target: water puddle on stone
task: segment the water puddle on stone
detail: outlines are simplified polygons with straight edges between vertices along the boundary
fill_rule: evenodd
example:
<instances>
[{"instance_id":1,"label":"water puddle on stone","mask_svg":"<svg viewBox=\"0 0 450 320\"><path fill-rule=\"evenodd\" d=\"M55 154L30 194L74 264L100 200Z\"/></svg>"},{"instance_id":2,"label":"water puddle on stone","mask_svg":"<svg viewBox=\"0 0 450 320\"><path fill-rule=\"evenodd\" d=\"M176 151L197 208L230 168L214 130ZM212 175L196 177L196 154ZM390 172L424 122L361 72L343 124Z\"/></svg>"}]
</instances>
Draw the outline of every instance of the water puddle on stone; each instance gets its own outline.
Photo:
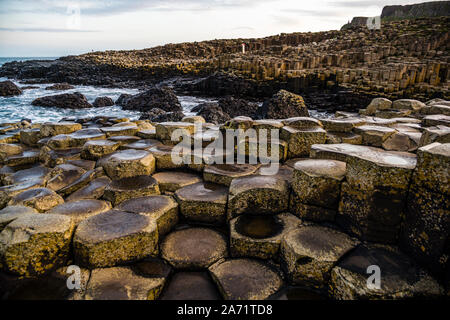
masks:
<instances>
[{"instance_id":1,"label":"water puddle on stone","mask_svg":"<svg viewBox=\"0 0 450 320\"><path fill-rule=\"evenodd\" d=\"M259 239L269 238L277 235L283 230L283 225L280 220L273 216L264 216L248 215L244 215L239 217L236 225L236 231L241 234L252 238Z\"/></svg>"}]
</instances>

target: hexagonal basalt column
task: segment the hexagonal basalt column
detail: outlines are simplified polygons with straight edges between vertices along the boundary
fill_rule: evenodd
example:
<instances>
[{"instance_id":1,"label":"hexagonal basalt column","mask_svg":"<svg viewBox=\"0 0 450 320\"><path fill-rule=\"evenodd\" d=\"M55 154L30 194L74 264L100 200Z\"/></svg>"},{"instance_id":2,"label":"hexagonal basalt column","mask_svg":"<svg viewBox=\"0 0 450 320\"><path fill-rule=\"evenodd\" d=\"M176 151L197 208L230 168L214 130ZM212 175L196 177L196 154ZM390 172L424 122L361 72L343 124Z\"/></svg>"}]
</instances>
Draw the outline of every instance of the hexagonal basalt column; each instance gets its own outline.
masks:
<instances>
[{"instance_id":1,"label":"hexagonal basalt column","mask_svg":"<svg viewBox=\"0 0 450 320\"><path fill-rule=\"evenodd\" d=\"M56 192L58 192L76 181L81 178L86 171L80 167L68 164L61 164L52 169L49 175L50 177L46 185L46 187Z\"/></svg>"},{"instance_id":2,"label":"hexagonal basalt column","mask_svg":"<svg viewBox=\"0 0 450 320\"><path fill-rule=\"evenodd\" d=\"M195 130L195 126L193 123L183 122L164 122L156 124L156 138L164 142L165 141L180 142L183 138L183 136L189 137L190 135L194 134ZM175 132L178 133L175 141L172 141L172 136Z\"/></svg>"},{"instance_id":3,"label":"hexagonal basalt column","mask_svg":"<svg viewBox=\"0 0 450 320\"><path fill-rule=\"evenodd\" d=\"M60 122L56 123L45 123L41 125L41 130L40 132L42 137L50 137L55 136L61 134L69 134L82 129L82 125L78 123L66 122Z\"/></svg>"},{"instance_id":4,"label":"hexagonal basalt column","mask_svg":"<svg viewBox=\"0 0 450 320\"><path fill-rule=\"evenodd\" d=\"M288 233L283 239L281 245L281 260L287 271L290 281L296 284L306 285L321 289L327 285L331 270L337 261L346 253L356 246L359 243L345 234L329 228L313 225L303 226Z\"/></svg>"},{"instance_id":5,"label":"hexagonal basalt column","mask_svg":"<svg viewBox=\"0 0 450 320\"><path fill-rule=\"evenodd\" d=\"M155 170L155 159L152 154L146 151L130 149L117 152L113 154L109 157L107 162L103 164L103 167L108 176L112 179L126 178L144 175L148 175L152 174Z\"/></svg>"},{"instance_id":6,"label":"hexagonal basalt column","mask_svg":"<svg viewBox=\"0 0 450 320\"><path fill-rule=\"evenodd\" d=\"M115 210L113 210L90 217L79 224L73 240L75 259L82 265L91 268L96 268L113 266L141 259L158 253L158 234L156 222L148 217L143 215Z\"/></svg>"},{"instance_id":7,"label":"hexagonal basalt column","mask_svg":"<svg viewBox=\"0 0 450 320\"><path fill-rule=\"evenodd\" d=\"M86 300L156 300L159 296L163 288L167 278L163 276L149 277L142 275L131 267L114 267L112 268L108 268L94 269L91 274L84 298Z\"/></svg>"},{"instance_id":8,"label":"hexagonal basalt column","mask_svg":"<svg viewBox=\"0 0 450 320\"><path fill-rule=\"evenodd\" d=\"M174 192L183 187L197 183L203 181L198 175L190 173L184 172L166 171L168 172L160 172L153 175L154 178L158 181L159 187L161 192Z\"/></svg>"},{"instance_id":9,"label":"hexagonal basalt column","mask_svg":"<svg viewBox=\"0 0 450 320\"><path fill-rule=\"evenodd\" d=\"M83 199L99 199L103 196L106 186L110 184L111 180L107 177L101 177L93 180L85 186L79 189L66 198L67 201L73 201Z\"/></svg>"},{"instance_id":10,"label":"hexagonal basalt column","mask_svg":"<svg viewBox=\"0 0 450 320\"><path fill-rule=\"evenodd\" d=\"M228 188L221 185L211 183L199 182L179 189L175 192L175 196L180 206L180 212L183 216L185 218L190 221L203 222L217 224L224 223L226 216L226 207L228 195Z\"/></svg>"},{"instance_id":11,"label":"hexagonal basalt column","mask_svg":"<svg viewBox=\"0 0 450 320\"><path fill-rule=\"evenodd\" d=\"M217 164L213 165L209 165L205 167L203 173L203 177L205 181L224 185L229 186L233 180L233 179L254 174L258 168L258 165L242 164Z\"/></svg>"},{"instance_id":12,"label":"hexagonal basalt column","mask_svg":"<svg viewBox=\"0 0 450 320\"><path fill-rule=\"evenodd\" d=\"M118 149L120 145L120 143L108 140L93 140L85 143L82 150L81 155L82 159L97 160L103 157L112 153Z\"/></svg>"},{"instance_id":13,"label":"hexagonal basalt column","mask_svg":"<svg viewBox=\"0 0 450 320\"><path fill-rule=\"evenodd\" d=\"M221 296L212 280L206 272L186 272L182 271L174 274L161 296L161 300L220 300Z\"/></svg>"},{"instance_id":14,"label":"hexagonal basalt column","mask_svg":"<svg viewBox=\"0 0 450 320\"><path fill-rule=\"evenodd\" d=\"M327 214L321 217L316 215L320 210L311 210L305 209L305 206L319 207L336 211L338 206L340 194L340 186L343 179L345 178L346 166L345 162L335 160L309 159L297 161L294 166L294 175L292 184L293 194L290 206L292 212L296 214L301 218L315 221L334 220L334 214L330 216L329 210L323 210Z\"/></svg>"},{"instance_id":15,"label":"hexagonal basalt column","mask_svg":"<svg viewBox=\"0 0 450 320\"><path fill-rule=\"evenodd\" d=\"M70 218L59 215L28 214L20 217L8 224L0 234L0 263L4 270L14 274L27 277L40 276L49 272L64 264L69 257L70 243L72 236L74 226Z\"/></svg>"},{"instance_id":16,"label":"hexagonal basalt column","mask_svg":"<svg viewBox=\"0 0 450 320\"><path fill-rule=\"evenodd\" d=\"M68 202L57 206L46 212L48 214L54 214L63 215L71 218L73 222L76 226L84 220L92 216L111 210L111 205L107 202L98 200L88 199L87 200L83 200Z\"/></svg>"},{"instance_id":17,"label":"hexagonal basalt column","mask_svg":"<svg viewBox=\"0 0 450 320\"><path fill-rule=\"evenodd\" d=\"M20 206L9 206L1 210L0 211L0 232L10 223L20 217L24 215L33 214L38 213L38 211L32 208L27 207L19 205Z\"/></svg>"},{"instance_id":18,"label":"hexagonal basalt column","mask_svg":"<svg viewBox=\"0 0 450 320\"><path fill-rule=\"evenodd\" d=\"M182 153L176 155L181 157L181 162L177 163L172 156L173 147L164 145L157 145L147 150L155 157L156 161L156 166L157 170L164 170L182 168L186 166L186 164L190 158L190 154L187 155L186 162Z\"/></svg>"},{"instance_id":19,"label":"hexagonal basalt column","mask_svg":"<svg viewBox=\"0 0 450 320\"><path fill-rule=\"evenodd\" d=\"M367 299L382 299L435 298L441 295L443 290L436 281L423 270L418 267L411 259L394 247L370 245L371 246L361 245L341 260L332 270L329 285L329 292L332 297L336 299L350 300ZM373 287L368 286L368 278L370 274L374 274L378 271L380 276L379 289L375 285L372 281Z\"/></svg>"},{"instance_id":20,"label":"hexagonal basalt column","mask_svg":"<svg viewBox=\"0 0 450 320\"><path fill-rule=\"evenodd\" d=\"M273 259L277 260L281 241L284 236L291 230L296 228L302 223L301 220L289 213L284 213L274 216L265 216L243 215L235 218L230 221L230 252L232 257L251 257L263 259Z\"/></svg>"},{"instance_id":21,"label":"hexagonal basalt column","mask_svg":"<svg viewBox=\"0 0 450 320\"><path fill-rule=\"evenodd\" d=\"M181 269L196 269L207 268L215 262L227 256L227 243L223 235L218 232L211 229L201 228L190 228L172 232L168 234L161 244L161 256L171 264L174 268Z\"/></svg>"},{"instance_id":22,"label":"hexagonal basalt column","mask_svg":"<svg viewBox=\"0 0 450 320\"><path fill-rule=\"evenodd\" d=\"M102 132L103 132L108 136L106 137L119 136L134 136L138 131L138 127L133 123L121 123L105 128L101 128Z\"/></svg>"},{"instance_id":23,"label":"hexagonal basalt column","mask_svg":"<svg viewBox=\"0 0 450 320\"><path fill-rule=\"evenodd\" d=\"M288 158L292 158L309 155L312 144L320 144L325 143L326 139L326 131L321 128L321 127L305 129L298 129L288 126L286 126L281 129L281 139L288 143Z\"/></svg>"},{"instance_id":24,"label":"hexagonal basalt column","mask_svg":"<svg viewBox=\"0 0 450 320\"><path fill-rule=\"evenodd\" d=\"M42 212L49 210L58 205L64 203L64 199L52 190L45 188L34 188L29 190L21 192L15 196L9 201L8 205L22 205L30 207Z\"/></svg>"},{"instance_id":25,"label":"hexagonal basalt column","mask_svg":"<svg viewBox=\"0 0 450 320\"><path fill-rule=\"evenodd\" d=\"M139 177L125 178L113 181L105 188L103 198L111 202L115 206L126 200L134 198L158 194L160 194L159 187L156 180L150 176L137 176Z\"/></svg>"},{"instance_id":26,"label":"hexagonal basalt column","mask_svg":"<svg viewBox=\"0 0 450 320\"><path fill-rule=\"evenodd\" d=\"M120 148L120 149L124 150L127 149L146 150L147 150L155 146L157 146L163 144L159 141L154 139L143 139L138 141L137 141L126 144L121 145Z\"/></svg>"},{"instance_id":27,"label":"hexagonal basalt column","mask_svg":"<svg viewBox=\"0 0 450 320\"><path fill-rule=\"evenodd\" d=\"M282 286L283 282L279 274L267 265L257 260L247 259L232 259L230 260L220 261L209 268L210 273L213 279L216 283L224 299L229 300L263 300L268 298L279 290Z\"/></svg>"},{"instance_id":28,"label":"hexagonal basalt column","mask_svg":"<svg viewBox=\"0 0 450 320\"><path fill-rule=\"evenodd\" d=\"M275 176L269 176L253 175L251 176L238 178L232 181L229 191L228 209L227 210L228 218L232 218L240 214L246 213L255 214L272 214L286 211L288 207L289 195L289 187L286 181Z\"/></svg>"},{"instance_id":29,"label":"hexagonal basalt column","mask_svg":"<svg viewBox=\"0 0 450 320\"><path fill-rule=\"evenodd\" d=\"M152 196L142 197L128 200L121 203L116 209L124 211L142 214L148 216L157 223L159 235L163 235L169 232L178 222L178 204L172 197L160 195L156 195Z\"/></svg>"}]
</instances>

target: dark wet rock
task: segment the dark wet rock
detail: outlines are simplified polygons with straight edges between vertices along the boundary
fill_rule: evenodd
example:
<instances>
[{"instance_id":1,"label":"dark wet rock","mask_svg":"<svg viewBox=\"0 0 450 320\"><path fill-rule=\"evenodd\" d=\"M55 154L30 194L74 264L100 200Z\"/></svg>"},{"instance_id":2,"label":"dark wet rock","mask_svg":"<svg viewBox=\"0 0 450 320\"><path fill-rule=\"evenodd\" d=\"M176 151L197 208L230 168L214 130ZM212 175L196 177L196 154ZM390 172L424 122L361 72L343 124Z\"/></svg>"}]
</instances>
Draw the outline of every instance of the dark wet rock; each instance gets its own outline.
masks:
<instances>
[{"instance_id":1,"label":"dark wet rock","mask_svg":"<svg viewBox=\"0 0 450 320\"><path fill-rule=\"evenodd\" d=\"M140 111L144 112L156 107L161 109L167 112L180 111L182 110L181 105L172 89L166 87L162 88L153 88L142 93L140 93L131 97L127 98L123 106L124 110L131 110Z\"/></svg>"},{"instance_id":2,"label":"dark wet rock","mask_svg":"<svg viewBox=\"0 0 450 320\"><path fill-rule=\"evenodd\" d=\"M174 112L168 112L154 117L150 119L153 122L178 122L182 120L185 116L182 111L176 111Z\"/></svg>"},{"instance_id":3,"label":"dark wet rock","mask_svg":"<svg viewBox=\"0 0 450 320\"><path fill-rule=\"evenodd\" d=\"M167 112L157 107L154 108L153 108L149 111L143 112L140 117L139 120L150 120L158 116L164 115Z\"/></svg>"},{"instance_id":4,"label":"dark wet rock","mask_svg":"<svg viewBox=\"0 0 450 320\"><path fill-rule=\"evenodd\" d=\"M233 98L232 96L228 96L223 98L218 101L218 104L224 113L228 114L232 118L240 116L246 116L254 118L258 109L258 104L249 102L243 99Z\"/></svg>"},{"instance_id":5,"label":"dark wet rock","mask_svg":"<svg viewBox=\"0 0 450 320\"><path fill-rule=\"evenodd\" d=\"M130 94L121 94L117 100L115 102L116 105L122 106L126 104L127 100L128 99L133 96Z\"/></svg>"},{"instance_id":6,"label":"dark wet rock","mask_svg":"<svg viewBox=\"0 0 450 320\"><path fill-rule=\"evenodd\" d=\"M87 100L85 96L80 93L77 92L73 93L69 93L43 97L35 99L31 104L35 106L50 107L55 107L69 109L75 109L92 108L92 106Z\"/></svg>"},{"instance_id":7,"label":"dark wet rock","mask_svg":"<svg viewBox=\"0 0 450 320\"><path fill-rule=\"evenodd\" d=\"M284 90L281 90L271 98L263 103L262 107L258 110L258 114L259 118L278 119L283 119L295 117L309 117L309 113L307 108L302 97Z\"/></svg>"},{"instance_id":8,"label":"dark wet rock","mask_svg":"<svg viewBox=\"0 0 450 320\"><path fill-rule=\"evenodd\" d=\"M4 96L6 97L10 96L14 96L22 94L22 90L18 87L11 81L7 80L7 81L0 82L0 96Z\"/></svg>"},{"instance_id":9,"label":"dark wet rock","mask_svg":"<svg viewBox=\"0 0 450 320\"><path fill-rule=\"evenodd\" d=\"M112 106L114 105L114 101L109 97L97 97L93 103L93 107L101 107Z\"/></svg>"},{"instance_id":10,"label":"dark wet rock","mask_svg":"<svg viewBox=\"0 0 450 320\"><path fill-rule=\"evenodd\" d=\"M202 116L206 121L207 122L217 124L221 124L231 119L231 117L221 109L221 107L216 103L204 103L199 105L192 109L192 112L197 112L197 116Z\"/></svg>"},{"instance_id":11,"label":"dark wet rock","mask_svg":"<svg viewBox=\"0 0 450 320\"><path fill-rule=\"evenodd\" d=\"M62 90L60 91L74 89L74 86L71 85L67 83L59 83L57 84L56 84L46 87L45 90Z\"/></svg>"}]
</instances>

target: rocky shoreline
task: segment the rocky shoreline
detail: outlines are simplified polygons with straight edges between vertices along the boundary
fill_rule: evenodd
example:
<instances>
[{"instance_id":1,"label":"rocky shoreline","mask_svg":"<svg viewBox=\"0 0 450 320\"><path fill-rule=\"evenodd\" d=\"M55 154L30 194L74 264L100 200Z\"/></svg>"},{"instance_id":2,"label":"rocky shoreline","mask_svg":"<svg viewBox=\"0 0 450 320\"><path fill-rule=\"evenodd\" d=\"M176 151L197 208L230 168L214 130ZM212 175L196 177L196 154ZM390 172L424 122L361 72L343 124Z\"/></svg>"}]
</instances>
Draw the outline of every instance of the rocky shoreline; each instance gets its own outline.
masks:
<instances>
[{"instance_id":1,"label":"rocky shoreline","mask_svg":"<svg viewBox=\"0 0 450 320\"><path fill-rule=\"evenodd\" d=\"M306 291L309 298L336 299L371 299L442 298L449 294L450 270L448 244L450 229L449 179L450 151L450 101L435 99L425 103L408 99L392 101L379 97L357 113L337 112L334 118L318 120L310 117L302 97L281 90L259 109L266 116L283 115L286 106L299 114L295 117L279 119L255 119L239 116L217 124L209 123L201 116L189 116L175 122L133 121L111 117L68 119L52 123L11 123L0 126L1 185L0 190L0 292L3 299L23 298L33 294L42 298L75 299L285 299ZM229 149L220 144L222 133L238 129L259 132L259 140L239 135ZM261 134L270 142L269 154L275 153L280 169L268 175L264 155L252 153L264 147ZM81 285L77 291L66 287L67 271L70 265L80 266ZM375 265L383 271L380 288L367 286L368 268ZM182 140L185 152L182 163L175 161L173 153ZM216 164L227 157L233 159L232 163ZM245 164L236 163L240 156L247 160ZM180 140L171 140L178 129ZM205 290L192 292L192 286Z\"/></svg>"}]
</instances>

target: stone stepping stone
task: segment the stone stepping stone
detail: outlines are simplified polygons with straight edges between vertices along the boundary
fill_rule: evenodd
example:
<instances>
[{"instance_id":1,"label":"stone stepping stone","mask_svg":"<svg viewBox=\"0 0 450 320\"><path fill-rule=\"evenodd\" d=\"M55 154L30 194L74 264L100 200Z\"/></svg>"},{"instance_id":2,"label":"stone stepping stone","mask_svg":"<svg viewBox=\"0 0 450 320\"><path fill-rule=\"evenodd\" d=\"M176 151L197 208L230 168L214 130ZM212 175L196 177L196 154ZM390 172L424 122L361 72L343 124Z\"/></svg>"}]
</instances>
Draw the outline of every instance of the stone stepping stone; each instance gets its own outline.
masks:
<instances>
[{"instance_id":1,"label":"stone stepping stone","mask_svg":"<svg viewBox=\"0 0 450 320\"><path fill-rule=\"evenodd\" d=\"M229 219L241 214L247 213L252 214L273 214L282 212L288 210L289 194L289 188L288 184L284 179L280 179L274 176L269 176L254 175L250 176L242 177L233 180L230 185L229 194L227 214Z\"/></svg>"},{"instance_id":2,"label":"stone stepping stone","mask_svg":"<svg viewBox=\"0 0 450 320\"><path fill-rule=\"evenodd\" d=\"M278 259L279 250L282 238L290 231L301 225L301 220L289 213L283 213L275 216L246 215L242 215L233 219L229 222L230 228L230 252L232 257L250 257L264 259Z\"/></svg>"},{"instance_id":3,"label":"stone stepping stone","mask_svg":"<svg viewBox=\"0 0 450 320\"><path fill-rule=\"evenodd\" d=\"M381 299L385 300L414 298L418 299L431 298L436 298L443 295L443 290L435 280L424 270L419 267L407 256L394 247L370 245L361 245L342 259L332 270L329 286L329 293L335 299L356 300L365 299ZM370 266L378 266L381 274L380 288L368 287L368 277L375 272L367 273Z\"/></svg>"},{"instance_id":4,"label":"stone stepping stone","mask_svg":"<svg viewBox=\"0 0 450 320\"><path fill-rule=\"evenodd\" d=\"M432 144L419 148L417 155L417 166L413 178L414 185L424 188L424 187L435 192L450 196L450 143L442 144L437 142Z\"/></svg>"},{"instance_id":5,"label":"stone stepping stone","mask_svg":"<svg viewBox=\"0 0 450 320\"><path fill-rule=\"evenodd\" d=\"M120 147L121 150L130 149L142 150L146 150L155 146L163 144L159 141L154 139L143 139L138 141L122 145Z\"/></svg>"},{"instance_id":6,"label":"stone stepping stone","mask_svg":"<svg viewBox=\"0 0 450 320\"><path fill-rule=\"evenodd\" d=\"M67 164L61 164L52 169L49 174L50 178L47 182L46 187L56 192L66 187L81 178L86 171L79 167L73 165Z\"/></svg>"},{"instance_id":7,"label":"stone stepping stone","mask_svg":"<svg viewBox=\"0 0 450 320\"><path fill-rule=\"evenodd\" d=\"M315 144L321 144L325 143L326 139L326 131L320 127L311 128L303 129L297 129L293 127L288 126L284 126L281 130L280 138L288 143L288 158L293 158L303 156L308 156L310 152L311 146Z\"/></svg>"},{"instance_id":8,"label":"stone stepping stone","mask_svg":"<svg viewBox=\"0 0 450 320\"><path fill-rule=\"evenodd\" d=\"M129 199L152 195L156 195L160 194L159 187L157 181L153 177L149 176L137 176L137 177L118 179L120 180L114 180L104 189L104 193L103 198L108 201L109 201L115 206L116 206L124 201Z\"/></svg>"},{"instance_id":9,"label":"stone stepping stone","mask_svg":"<svg viewBox=\"0 0 450 320\"><path fill-rule=\"evenodd\" d=\"M21 166L34 164L40 161L40 152L36 150L29 150L23 152L19 154L9 156L4 160L4 164L10 166Z\"/></svg>"},{"instance_id":10,"label":"stone stepping stone","mask_svg":"<svg viewBox=\"0 0 450 320\"><path fill-rule=\"evenodd\" d=\"M154 129L148 129L140 130L137 132L137 136L143 139L155 139L156 137L156 128L152 128Z\"/></svg>"},{"instance_id":11,"label":"stone stepping stone","mask_svg":"<svg viewBox=\"0 0 450 320\"><path fill-rule=\"evenodd\" d=\"M260 135L261 130L265 129L267 133L266 137L269 139L272 138L272 131L270 130L274 130L278 131L278 137L280 134L280 130L284 125L282 121L278 120L263 119L261 120L257 120L253 121L253 125L252 128L256 130L258 133L258 138Z\"/></svg>"},{"instance_id":12,"label":"stone stepping stone","mask_svg":"<svg viewBox=\"0 0 450 320\"><path fill-rule=\"evenodd\" d=\"M42 137L50 137L62 134L69 134L82 129L82 125L78 123L66 122L59 122L55 123L45 123L41 125L40 132Z\"/></svg>"},{"instance_id":13,"label":"stone stepping stone","mask_svg":"<svg viewBox=\"0 0 450 320\"><path fill-rule=\"evenodd\" d=\"M163 288L167 278L161 277L146 277L138 274L130 267L115 267L111 268L93 269L91 275L84 297L85 300L156 300Z\"/></svg>"},{"instance_id":14,"label":"stone stepping stone","mask_svg":"<svg viewBox=\"0 0 450 320\"><path fill-rule=\"evenodd\" d=\"M217 164L205 166L203 173L203 179L208 182L211 182L224 185L229 186L233 180L233 179L254 174L259 167L257 165L243 164Z\"/></svg>"},{"instance_id":15,"label":"stone stepping stone","mask_svg":"<svg viewBox=\"0 0 450 320\"><path fill-rule=\"evenodd\" d=\"M255 163L258 159L261 162L265 161L266 164L268 160L283 162L287 158L288 150L288 143L285 141L276 139L268 140L265 145L261 143L257 140L253 139L245 139L238 143L237 150L237 154L246 159L251 159L247 162Z\"/></svg>"},{"instance_id":16,"label":"stone stepping stone","mask_svg":"<svg viewBox=\"0 0 450 320\"><path fill-rule=\"evenodd\" d=\"M354 132L361 135L363 140L363 144L377 147L381 147L384 142L391 136L397 132L397 130L388 127L371 125L365 125L357 127Z\"/></svg>"},{"instance_id":17,"label":"stone stepping stone","mask_svg":"<svg viewBox=\"0 0 450 320\"><path fill-rule=\"evenodd\" d=\"M350 133L355 128L363 125L367 122L363 119L359 118L347 118L343 119L322 119L321 122L325 130L335 132L346 133Z\"/></svg>"},{"instance_id":18,"label":"stone stepping stone","mask_svg":"<svg viewBox=\"0 0 450 320\"><path fill-rule=\"evenodd\" d=\"M190 173L184 172L173 172L167 171L165 172L160 172L153 175L153 176L157 181L159 185L160 190L162 193L167 192L174 192L183 187L197 183L203 181L198 175Z\"/></svg>"},{"instance_id":19,"label":"stone stepping stone","mask_svg":"<svg viewBox=\"0 0 450 320\"><path fill-rule=\"evenodd\" d=\"M213 265L209 269L210 273L224 299L229 300L265 300L277 292L282 287L283 283L282 279L279 274L267 265L257 260L249 259L232 259L219 262Z\"/></svg>"},{"instance_id":20,"label":"stone stepping stone","mask_svg":"<svg viewBox=\"0 0 450 320\"><path fill-rule=\"evenodd\" d=\"M106 127L101 128L101 131L107 135L107 137L118 136L134 136L138 132L138 128L135 124L131 124L127 125L117 124L119 125L114 125L110 127Z\"/></svg>"},{"instance_id":21,"label":"stone stepping stone","mask_svg":"<svg viewBox=\"0 0 450 320\"><path fill-rule=\"evenodd\" d=\"M89 182L86 186L81 188L73 193L67 197L67 201L72 201L84 199L99 199L103 196L105 188L112 182L108 177L101 177Z\"/></svg>"},{"instance_id":22,"label":"stone stepping stone","mask_svg":"<svg viewBox=\"0 0 450 320\"><path fill-rule=\"evenodd\" d=\"M108 140L92 140L85 143L82 150L81 155L83 159L97 160L114 152L119 148L120 144L121 143Z\"/></svg>"},{"instance_id":23,"label":"stone stepping stone","mask_svg":"<svg viewBox=\"0 0 450 320\"><path fill-rule=\"evenodd\" d=\"M179 142L182 138L182 136L189 136L195 133L195 127L193 123L183 122L163 122L156 124L156 139L163 141L172 141L172 135L176 130L181 134L177 137Z\"/></svg>"},{"instance_id":24,"label":"stone stepping stone","mask_svg":"<svg viewBox=\"0 0 450 320\"><path fill-rule=\"evenodd\" d=\"M52 190L45 188L35 188L28 190L24 191L16 195L9 201L8 205L22 205L30 207L35 209L40 212L44 212L49 210L58 205L64 203L64 199Z\"/></svg>"},{"instance_id":25,"label":"stone stepping stone","mask_svg":"<svg viewBox=\"0 0 450 320\"><path fill-rule=\"evenodd\" d=\"M83 200L68 202L62 204L57 206L46 212L48 214L55 214L62 215L70 217L76 226L84 220L92 216L105 212L110 211L112 208L110 203L103 201L90 199L88 200Z\"/></svg>"},{"instance_id":26,"label":"stone stepping stone","mask_svg":"<svg viewBox=\"0 0 450 320\"><path fill-rule=\"evenodd\" d=\"M323 207L337 210L340 194L340 186L342 181L345 177L347 163L335 160L315 159L307 160L299 160L294 166L294 174L292 186L293 191L301 203ZM308 217L300 217L304 218Z\"/></svg>"},{"instance_id":27,"label":"stone stepping stone","mask_svg":"<svg viewBox=\"0 0 450 320\"><path fill-rule=\"evenodd\" d=\"M215 262L227 256L227 243L223 235L218 232L211 229L201 228L190 228L179 230L168 234L162 242L160 246L161 250L161 257L170 263L175 269L194 269L207 268Z\"/></svg>"},{"instance_id":28,"label":"stone stepping stone","mask_svg":"<svg viewBox=\"0 0 450 320\"><path fill-rule=\"evenodd\" d=\"M157 145L147 150L152 154L156 160L156 167L158 171L163 170L167 170L181 168L185 167L188 161L181 161L181 163L176 163L172 157L172 153L173 147L165 145ZM190 153L189 158L190 160Z\"/></svg>"},{"instance_id":29,"label":"stone stepping stone","mask_svg":"<svg viewBox=\"0 0 450 320\"><path fill-rule=\"evenodd\" d=\"M224 124L220 126L221 131L228 129L234 129L232 130L240 129L244 130L244 131L252 127L253 123L253 122L252 118L245 116L238 116L228 121Z\"/></svg>"},{"instance_id":30,"label":"stone stepping stone","mask_svg":"<svg viewBox=\"0 0 450 320\"><path fill-rule=\"evenodd\" d=\"M26 277L41 276L63 265L69 257L70 243L72 236L74 226L70 218L64 216L56 215L26 214L9 223L0 234L0 254L4 270L13 274Z\"/></svg>"},{"instance_id":31,"label":"stone stepping stone","mask_svg":"<svg viewBox=\"0 0 450 320\"><path fill-rule=\"evenodd\" d=\"M25 129L20 131L20 142L28 146L35 147L41 138L40 128L35 128L33 129Z\"/></svg>"},{"instance_id":32,"label":"stone stepping stone","mask_svg":"<svg viewBox=\"0 0 450 320\"><path fill-rule=\"evenodd\" d=\"M31 180L39 180L45 183L48 177L50 171L51 170L43 166L39 165L40 166L33 167L29 169L20 170L8 176L3 179L3 183L6 185L19 184L24 183Z\"/></svg>"},{"instance_id":33,"label":"stone stepping stone","mask_svg":"<svg viewBox=\"0 0 450 320\"><path fill-rule=\"evenodd\" d=\"M363 143L361 135L353 133L354 132L332 132L328 131L327 134L327 138L326 143L329 144L339 144L344 143L349 144L360 145Z\"/></svg>"},{"instance_id":34,"label":"stone stepping stone","mask_svg":"<svg viewBox=\"0 0 450 320\"><path fill-rule=\"evenodd\" d=\"M179 272L174 274L161 296L161 300L220 300L221 297L220 293L214 283L206 272Z\"/></svg>"},{"instance_id":35,"label":"stone stepping stone","mask_svg":"<svg viewBox=\"0 0 450 320\"><path fill-rule=\"evenodd\" d=\"M424 130L420 140L419 145L421 147L435 142L444 143L450 143L450 127L444 126L437 126L435 127L427 128Z\"/></svg>"},{"instance_id":36,"label":"stone stepping stone","mask_svg":"<svg viewBox=\"0 0 450 320\"><path fill-rule=\"evenodd\" d=\"M158 254L158 233L155 221L146 216L117 210L113 210L92 216L86 219L79 224L74 236L73 242L75 259L82 265L91 269L118 265L142 259L148 256L152 256Z\"/></svg>"},{"instance_id":37,"label":"stone stepping stone","mask_svg":"<svg viewBox=\"0 0 450 320\"><path fill-rule=\"evenodd\" d=\"M22 154L23 150L23 149L20 145L12 144L0 143L0 161L4 161L7 157L14 155Z\"/></svg>"},{"instance_id":38,"label":"stone stepping stone","mask_svg":"<svg viewBox=\"0 0 450 320\"><path fill-rule=\"evenodd\" d=\"M93 140L101 140L106 139L106 135L99 129L95 128L87 128L75 132L69 135L72 140L72 144L71 147L81 147L87 142Z\"/></svg>"},{"instance_id":39,"label":"stone stepping stone","mask_svg":"<svg viewBox=\"0 0 450 320\"><path fill-rule=\"evenodd\" d=\"M181 122L196 123L206 123L205 119L201 116L186 116L181 119Z\"/></svg>"},{"instance_id":40,"label":"stone stepping stone","mask_svg":"<svg viewBox=\"0 0 450 320\"><path fill-rule=\"evenodd\" d=\"M111 141L120 143L120 145L132 143L141 140L141 138L136 136L112 136L107 139Z\"/></svg>"},{"instance_id":41,"label":"stone stepping stone","mask_svg":"<svg viewBox=\"0 0 450 320\"><path fill-rule=\"evenodd\" d=\"M70 164L82 168L87 171L93 170L96 166L96 161L84 160L70 160L65 163Z\"/></svg>"},{"instance_id":42,"label":"stone stepping stone","mask_svg":"<svg viewBox=\"0 0 450 320\"><path fill-rule=\"evenodd\" d=\"M28 207L22 206L18 205L20 206L9 206L1 210L0 211L0 232L10 223L20 217L24 215L39 213L35 209Z\"/></svg>"},{"instance_id":43,"label":"stone stepping stone","mask_svg":"<svg viewBox=\"0 0 450 320\"><path fill-rule=\"evenodd\" d=\"M40 161L47 167L54 167L60 164L62 164L72 160L81 160L81 148L74 148L62 150L53 150L45 146L41 148L39 157Z\"/></svg>"},{"instance_id":44,"label":"stone stepping stone","mask_svg":"<svg viewBox=\"0 0 450 320\"><path fill-rule=\"evenodd\" d=\"M44 186L44 181L37 179L38 180L34 179L29 181L18 184L0 187L0 208L4 208L8 203L11 199L13 197L27 190L29 190L35 188L39 188Z\"/></svg>"},{"instance_id":45,"label":"stone stepping stone","mask_svg":"<svg viewBox=\"0 0 450 320\"><path fill-rule=\"evenodd\" d=\"M70 184L58 190L57 193L64 197L66 197L76 191L90 183L90 182L96 178L104 176L104 172L103 168L97 168L93 170L90 170L81 175L79 179L76 180Z\"/></svg>"},{"instance_id":46,"label":"stone stepping stone","mask_svg":"<svg viewBox=\"0 0 450 320\"><path fill-rule=\"evenodd\" d=\"M131 149L129 150L125 150L119 151L113 154L109 157L107 162L103 164L103 167L108 176L112 179L117 179L133 177L144 175L148 175L152 174L155 170L155 159L152 154L146 151L142 150L135 150Z\"/></svg>"},{"instance_id":47,"label":"stone stepping stone","mask_svg":"<svg viewBox=\"0 0 450 320\"><path fill-rule=\"evenodd\" d=\"M330 228L314 225L302 226L288 233L283 239L281 245L281 260L287 271L291 283L304 285L319 289L324 288L328 282L331 270L338 260L357 245L359 242L345 234Z\"/></svg>"},{"instance_id":48,"label":"stone stepping stone","mask_svg":"<svg viewBox=\"0 0 450 320\"><path fill-rule=\"evenodd\" d=\"M189 221L203 222L207 223L218 224L225 222L226 216L226 207L228 195L228 188L222 185L210 183L200 182L179 189L175 192L175 196L180 206L180 213Z\"/></svg>"},{"instance_id":49,"label":"stone stepping stone","mask_svg":"<svg viewBox=\"0 0 450 320\"><path fill-rule=\"evenodd\" d=\"M163 235L169 232L178 222L178 204L172 197L161 195L155 195L151 196L136 198L122 202L116 209L124 211L146 215L156 222L159 235Z\"/></svg>"}]
</instances>

